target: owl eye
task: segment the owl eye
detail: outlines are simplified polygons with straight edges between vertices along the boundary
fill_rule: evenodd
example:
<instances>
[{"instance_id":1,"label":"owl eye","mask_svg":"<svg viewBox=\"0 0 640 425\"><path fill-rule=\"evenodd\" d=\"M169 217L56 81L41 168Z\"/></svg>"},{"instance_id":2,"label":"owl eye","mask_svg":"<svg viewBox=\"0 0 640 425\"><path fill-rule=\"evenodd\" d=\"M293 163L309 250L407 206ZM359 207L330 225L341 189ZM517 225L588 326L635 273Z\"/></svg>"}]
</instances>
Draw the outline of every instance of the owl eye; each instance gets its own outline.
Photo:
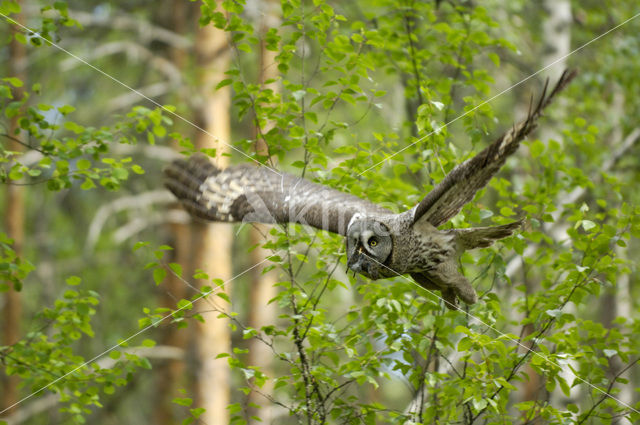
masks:
<instances>
[{"instance_id":1,"label":"owl eye","mask_svg":"<svg viewBox=\"0 0 640 425\"><path fill-rule=\"evenodd\" d=\"M378 240L374 237L373 237L369 239L368 243L370 247L374 247L377 246L378 242Z\"/></svg>"}]
</instances>

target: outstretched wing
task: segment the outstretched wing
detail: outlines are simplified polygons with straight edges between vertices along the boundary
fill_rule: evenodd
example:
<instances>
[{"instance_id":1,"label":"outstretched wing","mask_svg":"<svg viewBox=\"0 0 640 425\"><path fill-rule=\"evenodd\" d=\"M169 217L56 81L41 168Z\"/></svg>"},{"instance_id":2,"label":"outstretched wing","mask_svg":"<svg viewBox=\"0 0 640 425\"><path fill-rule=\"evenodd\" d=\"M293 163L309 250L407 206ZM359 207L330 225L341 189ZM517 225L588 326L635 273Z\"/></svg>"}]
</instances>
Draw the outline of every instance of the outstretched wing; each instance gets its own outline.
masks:
<instances>
[{"instance_id":1,"label":"outstretched wing","mask_svg":"<svg viewBox=\"0 0 640 425\"><path fill-rule=\"evenodd\" d=\"M543 109L550 104L553 99L575 76L577 72L565 70L553 89L547 94L548 79L539 101L535 107L531 104L526 119L514 126L489 146L474 157L456 166L414 209L408 212L413 214L413 223L423 218L436 227L446 222L458 213L465 204L471 201L478 190L484 187L496 172L502 167L508 156L516 151L520 143L536 126L538 118L542 115Z\"/></svg>"},{"instance_id":2,"label":"outstretched wing","mask_svg":"<svg viewBox=\"0 0 640 425\"><path fill-rule=\"evenodd\" d=\"M165 169L166 180L165 185L183 204L192 215L207 221L278 223L293 222L312 226L324 230L344 235L350 220L355 213L370 214L381 213L386 215L389 211L377 205L349 194L285 173L277 173L268 168L244 165L234 166L220 171L206 156L198 154L186 160L176 160Z\"/></svg>"}]
</instances>

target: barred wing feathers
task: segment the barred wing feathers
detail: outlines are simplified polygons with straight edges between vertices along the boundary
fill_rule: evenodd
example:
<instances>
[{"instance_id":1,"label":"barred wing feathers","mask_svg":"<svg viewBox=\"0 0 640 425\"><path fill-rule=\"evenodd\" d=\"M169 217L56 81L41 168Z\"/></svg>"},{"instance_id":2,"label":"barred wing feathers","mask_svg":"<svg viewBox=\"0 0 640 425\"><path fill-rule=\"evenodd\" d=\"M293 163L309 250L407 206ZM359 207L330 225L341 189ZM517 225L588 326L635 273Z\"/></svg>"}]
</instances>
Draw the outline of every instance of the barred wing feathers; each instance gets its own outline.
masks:
<instances>
[{"instance_id":1,"label":"barred wing feathers","mask_svg":"<svg viewBox=\"0 0 640 425\"><path fill-rule=\"evenodd\" d=\"M536 106L531 105L527 117L474 157L456 166L413 210L413 221L424 220L437 227L445 223L458 213L464 205L472 200L478 190L484 187L493 176L502 166L508 157L516 151L521 141L536 127L538 118L542 115L543 109L550 104L553 99L575 76L577 72L565 70L555 86L547 96L547 89L548 81Z\"/></svg>"},{"instance_id":2,"label":"barred wing feathers","mask_svg":"<svg viewBox=\"0 0 640 425\"><path fill-rule=\"evenodd\" d=\"M352 195L285 173L277 173L268 168L245 165L232 166L223 170L218 169L206 156L197 154L186 160L176 160L165 169L166 180L165 185L182 203L193 216L208 221L280 223L293 222L307 225L343 235L353 215L357 213L368 215L378 213L388 215L389 211L375 204Z\"/></svg>"}]
</instances>

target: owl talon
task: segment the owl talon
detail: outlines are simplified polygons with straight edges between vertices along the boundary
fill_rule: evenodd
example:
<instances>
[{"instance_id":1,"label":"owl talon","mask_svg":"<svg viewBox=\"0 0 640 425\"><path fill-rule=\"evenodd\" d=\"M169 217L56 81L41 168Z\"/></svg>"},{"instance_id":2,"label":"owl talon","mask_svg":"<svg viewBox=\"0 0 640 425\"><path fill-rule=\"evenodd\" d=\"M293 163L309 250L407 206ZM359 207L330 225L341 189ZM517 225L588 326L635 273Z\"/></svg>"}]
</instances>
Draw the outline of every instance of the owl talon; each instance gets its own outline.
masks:
<instances>
[{"instance_id":1,"label":"owl talon","mask_svg":"<svg viewBox=\"0 0 640 425\"><path fill-rule=\"evenodd\" d=\"M445 289L441 290L442 298L446 307L450 310L457 310L459 309L456 295L454 291L450 288Z\"/></svg>"}]
</instances>

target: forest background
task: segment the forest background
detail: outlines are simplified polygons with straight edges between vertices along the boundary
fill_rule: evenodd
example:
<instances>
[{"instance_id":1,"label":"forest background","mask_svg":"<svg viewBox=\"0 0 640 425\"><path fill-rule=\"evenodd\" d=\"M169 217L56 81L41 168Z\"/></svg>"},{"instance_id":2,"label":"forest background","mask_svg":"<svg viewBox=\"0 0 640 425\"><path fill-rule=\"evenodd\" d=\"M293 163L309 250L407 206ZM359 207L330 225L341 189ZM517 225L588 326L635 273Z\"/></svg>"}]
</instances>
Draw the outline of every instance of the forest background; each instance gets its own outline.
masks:
<instances>
[{"instance_id":1,"label":"forest background","mask_svg":"<svg viewBox=\"0 0 640 425\"><path fill-rule=\"evenodd\" d=\"M253 423L631 424L640 422L640 285L636 258L640 249L639 158L640 22L634 1L543 1L289 0L121 2L5 0L0 2L0 150L3 227L0 236L1 343L0 423L203 423L207 425ZM545 78L556 78L568 66L580 74L547 112L536 131L484 190L447 226L468 227L527 218L526 230L489 248L463 254L460 265L481 296L478 304L450 312L436 295L402 277L376 281L347 274L342 237L299 227L194 223L162 186L162 168L176 157L203 150L219 165L256 162L305 177L401 211L415 205L452 167L481 150L526 113L531 97L540 94Z\"/></svg>"}]
</instances>

